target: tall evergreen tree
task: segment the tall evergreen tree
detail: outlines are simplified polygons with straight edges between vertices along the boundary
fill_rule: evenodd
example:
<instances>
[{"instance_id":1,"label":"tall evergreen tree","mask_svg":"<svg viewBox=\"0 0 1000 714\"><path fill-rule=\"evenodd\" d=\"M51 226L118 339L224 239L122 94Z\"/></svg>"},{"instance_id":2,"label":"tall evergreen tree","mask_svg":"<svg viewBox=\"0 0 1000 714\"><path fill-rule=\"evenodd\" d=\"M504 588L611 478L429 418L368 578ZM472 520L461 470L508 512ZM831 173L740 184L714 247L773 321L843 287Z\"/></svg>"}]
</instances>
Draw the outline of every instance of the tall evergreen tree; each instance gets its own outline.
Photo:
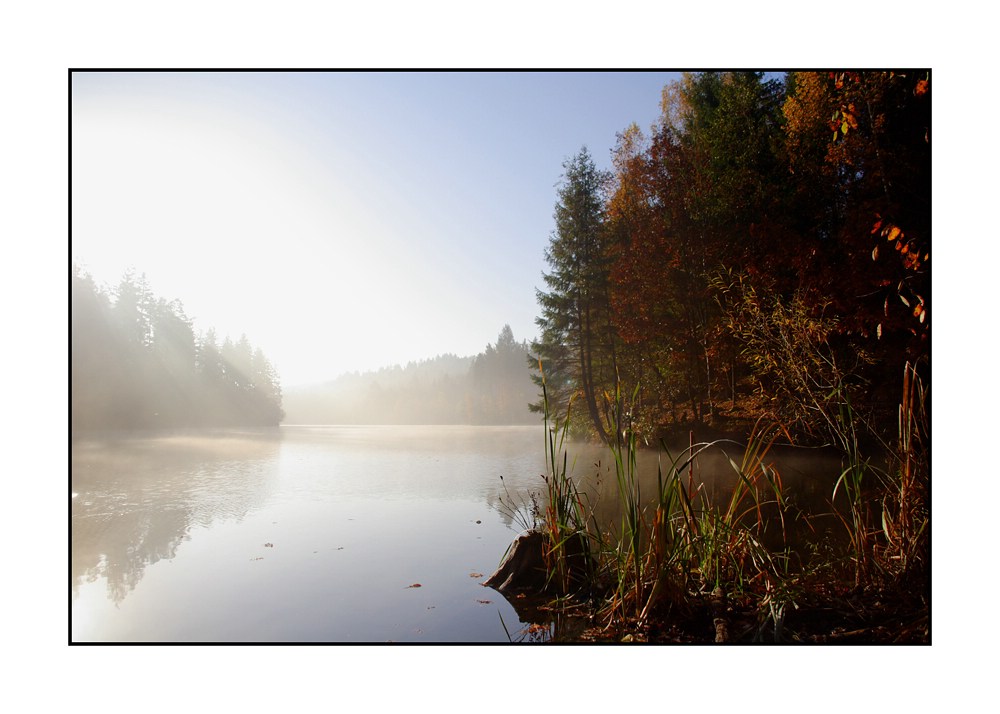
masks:
<instances>
[{"instance_id":1,"label":"tall evergreen tree","mask_svg":"<svg viewBox=\"0 0 1000 714\"><path fill-rule=\"evenodd\" d=\"M604 384L612 383L614 378L614 342L611 326L608 284L609 265L604 228L604 211L601 190L608 177L597 170L585 146L578 154L564 164L565 171L554 216L556 227L544 256L552 271L542 274L548 291L537 290L541 314L536 320L541 332L539 340L533 347L545 373L551 406L561 410L575 393L582 398L594 429L605 442L609 438L598 397Z\"/></svg>"}]
</instances>

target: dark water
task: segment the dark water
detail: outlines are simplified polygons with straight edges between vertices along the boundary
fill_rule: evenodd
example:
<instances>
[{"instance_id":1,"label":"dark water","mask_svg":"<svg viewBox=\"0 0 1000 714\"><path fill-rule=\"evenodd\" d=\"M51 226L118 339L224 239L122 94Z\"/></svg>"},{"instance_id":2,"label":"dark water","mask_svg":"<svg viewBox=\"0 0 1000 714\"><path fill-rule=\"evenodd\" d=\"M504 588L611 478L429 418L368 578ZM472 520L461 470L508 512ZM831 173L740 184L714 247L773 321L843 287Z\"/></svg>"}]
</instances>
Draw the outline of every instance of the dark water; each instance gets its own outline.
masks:
<instances>
[{"instance_id":1,"label":"dark water","mask_svg":"<svg viewBox=\"0 0 1000 714\"><path fill-rule=\"evenodd\" d=\"M502 642L539 636L499 593L481 586L522 526L499 505L502 497L527 502L529 492L543 490L544 455L542 427L294 427L271 430L147 434L74 440L72 451L72 637L74 641L295 642ZM596 513L613 520L614 477L606 451L573 446L574 475L593 495ZM803 498L828 496L837 464L808 454L783 458L782 473ZM722 495L735 474L722 453L699 461L697 479ZM655 453L641 458L641 483L655 485Z\"/></svg>"}]
</instances>

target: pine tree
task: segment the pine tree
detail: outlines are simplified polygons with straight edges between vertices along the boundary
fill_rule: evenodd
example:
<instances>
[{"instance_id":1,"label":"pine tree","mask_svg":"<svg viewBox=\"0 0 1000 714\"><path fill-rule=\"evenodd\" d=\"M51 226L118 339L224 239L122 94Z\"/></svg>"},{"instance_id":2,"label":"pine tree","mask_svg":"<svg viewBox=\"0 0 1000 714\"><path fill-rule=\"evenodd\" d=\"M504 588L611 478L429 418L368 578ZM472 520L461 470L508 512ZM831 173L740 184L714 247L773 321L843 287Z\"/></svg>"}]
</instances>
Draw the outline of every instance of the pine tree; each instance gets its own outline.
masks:
<instances>
[{"instance_id":1,"label":"pine tree","mask_svg":"<svg viewBox=\"0 0 1000 714\"><path fill-rule=\"evenodd\" d=\"M536 356L542 362L551 409L562 411L575 393L582 398L594 429L603 440L609 440L597 395L614 379L614 342L612 337L608 291L609 263L605 247L604 214L601 190L607 176L597 170L585 146L578 154L564 164L565 171L554 215L556 226L545 254L551 272L542 274L549 291L536 291L542 314L535 320L541 331L540 339L532 346Z\"/></svg>"}]
</instances>

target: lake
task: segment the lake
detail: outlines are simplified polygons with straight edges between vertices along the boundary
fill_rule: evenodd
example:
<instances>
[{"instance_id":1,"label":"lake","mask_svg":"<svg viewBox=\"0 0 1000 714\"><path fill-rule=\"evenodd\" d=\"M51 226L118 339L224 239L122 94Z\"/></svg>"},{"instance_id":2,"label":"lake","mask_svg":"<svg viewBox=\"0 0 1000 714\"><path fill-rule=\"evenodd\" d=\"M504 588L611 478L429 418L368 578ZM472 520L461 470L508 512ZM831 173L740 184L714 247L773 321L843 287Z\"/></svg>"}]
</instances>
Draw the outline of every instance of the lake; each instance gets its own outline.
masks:
<instances>
[{"instance_id":1,"label":"lake","mask_svg":"<svg viewBox=\"0 0 1000 714\"><path fill-rule=\"evenodd\" d=\"M545 638L537 624L522 619L502 594L482 586L522 527L500 504L500 499L527 500L528 492L543 490L544 437L542 426L520 427L426 426L284 426L276 429L106 434L73 440L71 458L71 630L73 642L502 642ZM803 494L829 495L835 462L815 466L817 456L805 464L787 466ZM575 447L577 478L608 477L608 458L594 447ZM733 477L722 456L717 466L699 464L698 478L707 488L724 489ZM655 478L655 453L642 458L645 482Z\"/></svg>"}]
</instances>

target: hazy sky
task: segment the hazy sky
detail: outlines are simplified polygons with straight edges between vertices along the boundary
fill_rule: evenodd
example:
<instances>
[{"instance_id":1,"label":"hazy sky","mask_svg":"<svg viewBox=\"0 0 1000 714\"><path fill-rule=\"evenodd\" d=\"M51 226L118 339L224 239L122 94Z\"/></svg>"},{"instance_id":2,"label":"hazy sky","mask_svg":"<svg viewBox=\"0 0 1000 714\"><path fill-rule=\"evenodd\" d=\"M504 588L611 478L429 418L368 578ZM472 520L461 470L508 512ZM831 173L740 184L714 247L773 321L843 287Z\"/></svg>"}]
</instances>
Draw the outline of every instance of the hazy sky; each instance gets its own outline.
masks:
<instances>
[{"instance_id":1,"label":"hazy sky","mask_svg":"<svg viewBox=\"0 0 1000 714\"><path fill-rule=\"evenodd\" d=\"M608 167L617 133L634 121L646 130L659 114L660 91L678 74L653 73L74 73L72 84L72 257L100 283L113 287L130 266L146 276L155 295L181 300L197 331L215 327L220 336L245 334L275 362L285 386L331 379L346 371L372 369L449 352L467 356L481 351L508 322L519 340L535 336L536 300L563 161L586 144L599 166Z\"/></svg>"}]
</instances>

